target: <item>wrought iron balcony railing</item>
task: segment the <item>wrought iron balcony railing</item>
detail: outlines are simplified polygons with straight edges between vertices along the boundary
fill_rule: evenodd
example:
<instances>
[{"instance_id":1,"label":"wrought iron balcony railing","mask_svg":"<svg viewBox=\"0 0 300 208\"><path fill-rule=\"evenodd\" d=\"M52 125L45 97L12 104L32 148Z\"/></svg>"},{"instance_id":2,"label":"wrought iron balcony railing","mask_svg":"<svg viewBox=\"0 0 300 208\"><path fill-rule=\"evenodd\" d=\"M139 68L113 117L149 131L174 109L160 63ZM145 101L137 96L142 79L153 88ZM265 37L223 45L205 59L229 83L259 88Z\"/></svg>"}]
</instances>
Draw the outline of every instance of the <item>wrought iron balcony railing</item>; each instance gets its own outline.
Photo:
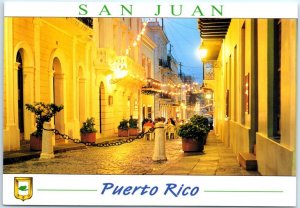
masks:
<instances>
[{"instance_id":1,"label":"wrought iron balcony railing","mask_svg":"<svg viewBox=\"0 0 300 208\"><path fill-rule=\"evenodd\" d=\"M170 67L170 62L168 60L160 59L159 60L159 66L166 67L164 68Z\"/></svg>"},{"instance_id":2,"label":"wrought iron balcony railing","mask_svg":"<svg viewBox=\"0 0 300 208\"><path fill-rule=\"evenodd\" d=\"M160 98L163 99L172 99L172 95L168 93L160 93Z\"/></svg>"},{"instance_id":3,"label":"wrought iron balcony railing","mask_svg":"<svg viewBox=\"0 0 300 208\"><path fill-rule=\"evenodd\" d=\"M142 93L145 94L150 94L154 95L154 94L162 92L161 91L161 83L158 81L152 78L148 78L147 77L146 82L142 88Z\"/></svg>"}]
</instances>

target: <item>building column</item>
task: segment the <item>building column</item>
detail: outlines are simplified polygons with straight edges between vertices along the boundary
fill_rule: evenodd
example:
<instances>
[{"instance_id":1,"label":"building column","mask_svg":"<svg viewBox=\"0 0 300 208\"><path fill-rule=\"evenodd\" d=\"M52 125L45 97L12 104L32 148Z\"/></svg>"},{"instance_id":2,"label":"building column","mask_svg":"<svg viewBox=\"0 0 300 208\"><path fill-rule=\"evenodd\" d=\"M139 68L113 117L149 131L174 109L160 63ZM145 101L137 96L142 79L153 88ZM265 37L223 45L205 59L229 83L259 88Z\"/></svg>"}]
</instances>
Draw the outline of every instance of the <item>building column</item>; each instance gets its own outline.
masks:
<instances>
[{"instance_id":1,"label":"building column","mask_svg":"<svg viewBox=\"0 0 300 208\"><path fill-rule=\"evenodd\" d=\"M4 151L20 150L20 135L18 126L17 103L17 97L15 97L17 94L17 82L15 78L17 73L18 72L14 69L18 69L18 65L16 62L14 66L13 53L13 35L12 37L13 32L12 27L13 29L13 22L12 18L6 17L8 18L4 18L4 42L7 44L4 44L4 75L5 77L4 82L5 86L4 97L5 106L4 111L4 128L3 132L4 142Z\"/></svg>"},{"instance_id":2,"label":"building column","mask_svg":"<svg viewBox=\"0 0 300 208\"><path fill-rule=\"evenodd\" d=\"M79 98L78 96L79 104L79 122L82 123L87 119L87 107L86 103L87 99L86 94L86 89L87 79L85 78L79 78Z\"/></svg>"},{"instance_id":3,"label":"building column","mask_svg":"<svg viewBox=\"0 0 300 208\"><path fill-rule=\"evenodd\" d=\"M65 102L65 96L64 98L65 92L65 88L64 84L65 76L64 74L55 74L55 77L54 75L54 71L50 69L48 74L49 80L50 98L51 102L53 102L54 104L54 89L55 91L55 97L58 99L55 99L55 103L57 105L64 105L64 109L55 115L55 118L53 118L52 121L53 123L56 119L55 125L55 129L56 129L60 132L66 134L68 134L66 127L66 123L67 109L68 107L66 103ZM54 77L55 85L55 90L53 87L53 79Z\"/></svg>"},{"instance_id":4,"label":"building column","mask_svg":"<svg viewBox=\"0 0 300 208\"><path fill-rule=\"evenodd\" d=\"M34 63L35 67L34 76L34 88L30 88L33 89L34 89L34 99L35 101L39 101L40 99L40 35L41 19L39 18L35 18L33 19L34 31Z\"/></svg>"},{"instance_id":5,"label":"building column","mask_svg":"<svg viewBox=\"0 0 300 208\"><path fill-rule=\"evenodd\" d=\"M72 62L73 74L72 72L73 78L72 82L73 81L72 85L73 91L73 106L72 104L73 112L73 116L72 114L73 120L73 133L72 137L75 138L80 138L80 132L79 113L79 104L78 93L79 95L78 81L77 81L79 77L78 70L76 63L76 50L77 42L77 37L73 36L72 55Z\"/></svg>"}]
</instances>

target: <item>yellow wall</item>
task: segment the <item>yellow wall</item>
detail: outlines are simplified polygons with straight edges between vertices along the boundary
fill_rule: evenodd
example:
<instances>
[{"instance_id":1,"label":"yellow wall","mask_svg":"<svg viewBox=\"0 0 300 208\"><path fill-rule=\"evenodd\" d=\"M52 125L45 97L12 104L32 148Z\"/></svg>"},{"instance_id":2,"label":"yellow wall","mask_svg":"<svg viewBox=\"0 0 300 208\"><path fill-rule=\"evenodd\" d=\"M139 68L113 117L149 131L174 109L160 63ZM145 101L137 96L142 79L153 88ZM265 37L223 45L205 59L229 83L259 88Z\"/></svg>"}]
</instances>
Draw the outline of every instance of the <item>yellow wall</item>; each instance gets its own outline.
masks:
<instances>
[{"instance_id":1,"label":"yellow wall","mask_svg":"<svg viewBox=\"0 0 300 208\"><path fill-rule=\"evenodd\" d=\"M241 49L241 31L244 24L248 26L245 27L245 37L246 49L251 45L251 20L237 19L232 19L231 23L228 29L228 32L223 42L219 55L218 60L221 64L221 68L216 70L215 77L216 80L215 85L215 116L214 114L216 132L228 147L231 147L235 153L242 152L249 152L250 116L244 112L242 101L244 95L243 92L243 78L251 69L251 50L245 50L244 68L242 72L242 61L241 56L243 55ZM229 90L229 114L226 118L226 90Z\"/></svg>"},{"instance_id":2,"label":"yellow wall","mask_svg":"<svg viewBox=\"0 0 300 208\"><path fill-rule=\"evenodd\" d=\"M268 96L271 91L267 91L270 80L268 69L271 65L270 55L269 47L270 49L271 33L269 19L232 19L217 60L221 63L221 68L216 70L215 75L216 82L214 86L215 94L215 132L220 136L221 140L237 154L240 152L253 152L253 146L256 140L256 150L259 172L263 175L295 175L295 145L296 137L295 133L296 123L296 81L295 77L296 69L296 20L282 19L281 68L281 135L280 142L275 142L268 134L268 108L269 104ZM245 113L244 98L244 76L249 73L249 113ZM226 92L227 88L230 92L229 101L229 117L225 117L226 107ZM257 41L255 31L257 27Z\"/></svg>"},{"instance_id":3,"label":"yellow wall","mask_svg":"<svg viewBox=\"0 0 300 208\"><path fill-rule=\"evenodd\" d=\"M295 133L296 123L296 75L295 77L296 69L296 44L297 46L296 37L296 20L283 19L281 23L282 26L281 61L281 133L280 142L275 142L268 134L268 116L267 111L268 105L267 94L267 90L259 90L259 98L258 96L259 104L259 128L256 139L257 143L257 156L259 172L260 172L264 175L295 175L296 171L295 152L296 137ZM267 89L268 80L262 77L267 74L268 60L265 40L269 33L267 32L268 20L262 20L258 22L258 33L263 35L259 39L259 44L263 44L259 48L259 54L258 58L259 68L259 89Z\"/></svg>"}]
</instances>

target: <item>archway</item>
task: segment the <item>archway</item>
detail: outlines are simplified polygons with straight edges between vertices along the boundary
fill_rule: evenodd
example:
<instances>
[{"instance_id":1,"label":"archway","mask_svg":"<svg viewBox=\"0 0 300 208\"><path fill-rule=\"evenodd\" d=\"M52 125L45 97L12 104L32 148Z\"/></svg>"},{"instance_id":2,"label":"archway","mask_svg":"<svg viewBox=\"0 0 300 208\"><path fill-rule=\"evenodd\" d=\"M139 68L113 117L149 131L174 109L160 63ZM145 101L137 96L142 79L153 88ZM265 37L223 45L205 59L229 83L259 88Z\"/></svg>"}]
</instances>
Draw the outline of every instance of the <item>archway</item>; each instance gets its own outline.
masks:
<instances>
[{"instance_id":1,"label":"archway","mask_svg":"<svg viewBox=\"0 0 300 208\"><path fill-rule=\"evenodd\" d=\"M53 60L52 69L53 67L53 103L57 105L63 105L65 108L64 97L64 75L62 72L61 63L60 61L56 56ZM55 127L56 129L62 133L67 133L65 132L64 115L64 110L62 110L62 111L55 115L54 121Z\"/></svg>"}]
</instances>

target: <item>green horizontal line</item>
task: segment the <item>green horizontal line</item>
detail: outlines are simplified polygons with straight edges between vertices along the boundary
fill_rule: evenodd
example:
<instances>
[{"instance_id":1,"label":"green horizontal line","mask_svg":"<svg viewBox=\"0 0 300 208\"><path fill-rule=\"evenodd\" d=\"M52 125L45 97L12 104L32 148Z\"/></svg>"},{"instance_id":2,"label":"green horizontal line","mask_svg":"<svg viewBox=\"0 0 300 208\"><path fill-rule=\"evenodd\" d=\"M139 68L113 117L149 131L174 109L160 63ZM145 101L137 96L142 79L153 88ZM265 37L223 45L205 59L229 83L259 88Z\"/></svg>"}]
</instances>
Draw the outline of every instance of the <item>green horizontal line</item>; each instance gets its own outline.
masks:
<instances>
[{"instance_id":1,"label":"green horizontal line","mask_svg":"<svg viewBox=\"0 0 300 208\"><path fill-rule=\"evenodd\" d=\"M274 193L280 193L284 191L272 191L264 190L266 191L262 190L264 191L254 190L204 190L204 192L261 192L272 193L276 192Z\"/></svg>"},{"instance_id":2,"label":"green horizontal line","mask_svg":"<svg viewBox=\"0 0 300 208\"><path fill-rule=\"evenodd\" d=\"M98 191L96 190L82 189L36 189L39 191L67 191L65 192L70 191L83 191L81 192L88 191Z\"/></svg>"}]
</instances>

